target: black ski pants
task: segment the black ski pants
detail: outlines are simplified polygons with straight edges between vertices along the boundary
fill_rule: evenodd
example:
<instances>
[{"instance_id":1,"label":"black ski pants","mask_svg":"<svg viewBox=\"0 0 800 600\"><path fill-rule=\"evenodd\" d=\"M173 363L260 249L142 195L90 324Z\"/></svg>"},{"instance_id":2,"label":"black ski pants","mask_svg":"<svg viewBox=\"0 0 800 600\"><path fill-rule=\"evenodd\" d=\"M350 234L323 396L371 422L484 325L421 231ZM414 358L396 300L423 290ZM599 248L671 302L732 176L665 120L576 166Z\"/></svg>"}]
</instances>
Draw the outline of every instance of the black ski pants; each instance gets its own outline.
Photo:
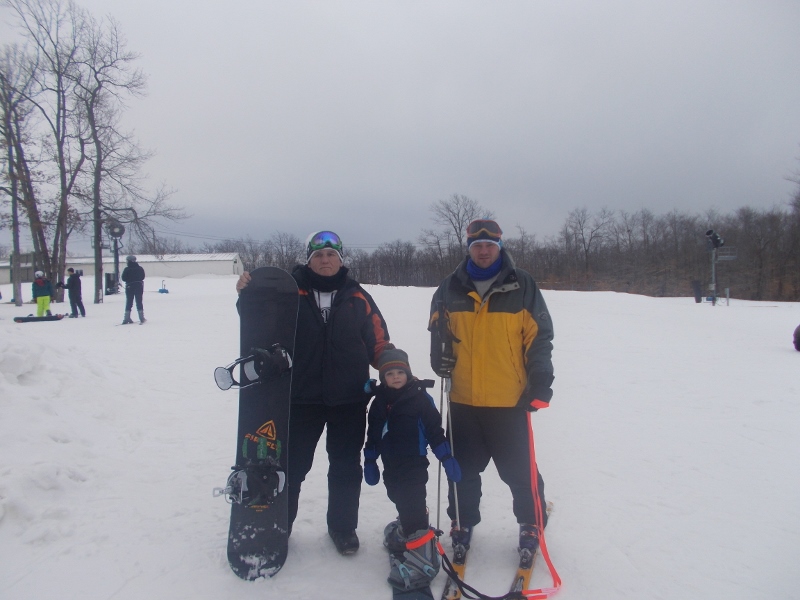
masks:
<instances>
[{"instance_id":1,"label":"black ski pants","mask_svg":"<svg viewBox=\"0 0 800 600\"><path fill-rule=\"evenodd\" d=\"M137 311L142 311L143 309L142 297L143 293L143 282L139 281L140 282L131 282L126 285L126 300L125 311L130 312L132 308L135 299Z\"/></svg>"},{"instance_id":2,"label":"black ski pants","mask_svg":"<svg viewBox=\"0 0 800 600\"><path fill-rule=\"evenodd\" d=\"M71 308L71 313L73 316L77 316L79 310L81 315L85 317L85 309L82 302L82 298L80 296L74 297L70 295L69 300Z\"/></svg>"},{"instance_id":3,"label":"black ski pants","mask_svg":"<svg viewBox=\"0 0 800 600\"><path fill-rule=\"evenodd\" d=\"M528 412L518 408L475 407L451 402L450 406L452 425L453 452L460 465L462 478L458 485L458 506L461 525L474 526L480 522L481 474L492 459L500 477L510 488L513 501L513 511L518 523L537 524L536 512L531 484L529 438L530 426ZM456 518L453 483L449 481L448 516L452 519ZM546 526L547 516L545 511L544 482L539 473L538 488L544 522Z\"/></svg>"},{"instance_id":4,"label":"black ski pants","mask_svg":"<svg viewBox=\"0 0 800 600\"><path fill-rule=\"evenodd\" d=\"M290 430L288 446L288 484L289 520L290 528L297 515L301 485L312 466L317 443L326 427L326 448L329 460L328 477L328 499L327 522L329 530L348 532L357 529L361 485L363 474L361 463L361 452L365 439L367 403L362 401L335 406L328 406L321 404L292 404L290 415Z\"/></svg>"},{"instance_id":5,"label":"black ski pants","mask_svg":"<svg viewBox=\"0 0 800 600\"><path fill-rule=\"evenodd\" d=\"M406 536L410 536L416 531L428 529L429 520L426 502L426 486L428 479L428 472L429 460L424 456L416 455L414 456L388 456L382 457L384 468L383 478L389 499L395 504L403 530Z\"/></svg>"}]
</instances>

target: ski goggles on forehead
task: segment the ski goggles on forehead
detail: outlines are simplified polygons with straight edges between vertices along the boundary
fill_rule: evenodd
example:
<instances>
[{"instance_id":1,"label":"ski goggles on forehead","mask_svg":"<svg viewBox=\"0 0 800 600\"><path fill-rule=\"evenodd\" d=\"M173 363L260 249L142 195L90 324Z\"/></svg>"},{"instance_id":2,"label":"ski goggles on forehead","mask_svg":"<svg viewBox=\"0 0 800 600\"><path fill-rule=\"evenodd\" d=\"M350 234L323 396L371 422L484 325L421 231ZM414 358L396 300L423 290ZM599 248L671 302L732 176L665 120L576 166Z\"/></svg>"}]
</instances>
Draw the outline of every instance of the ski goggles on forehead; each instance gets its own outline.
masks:
<instances>
[{"instance_id":1,"label":"ski goggles on forehead","mask_svg":"<svg viewBox=\"0 0 800 600\"><path fill-rule=\"evenodd\" d=\"M311 251L321 250L325 248L330 248L339 252L341 252L343 247L342 241L336 233L329 231L323 231L315 234L308 242L308 249Z\"/></svg>"},{"instance_id":2,"label":"ski goggles on forehead","mask_svg":"<svg viewBox=\"0 0 800 600\"><path fill-rule=\"evenodd\" d=\"M502 236L502 230L496 222L492 220L475 220L470 223L467 228L467 237L470 238L495 239L499 240Z\"/></svg>"}]
</instances>

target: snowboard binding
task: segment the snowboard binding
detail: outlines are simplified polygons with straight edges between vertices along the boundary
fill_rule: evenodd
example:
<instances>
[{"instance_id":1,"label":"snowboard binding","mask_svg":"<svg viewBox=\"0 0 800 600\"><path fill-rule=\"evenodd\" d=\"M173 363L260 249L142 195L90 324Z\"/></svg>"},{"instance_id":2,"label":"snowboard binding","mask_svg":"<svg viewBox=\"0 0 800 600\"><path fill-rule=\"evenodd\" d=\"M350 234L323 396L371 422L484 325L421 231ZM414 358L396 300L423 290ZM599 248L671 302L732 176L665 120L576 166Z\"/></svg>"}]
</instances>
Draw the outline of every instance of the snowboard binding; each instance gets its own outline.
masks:
<instances>
[{"instance_id":1,"label":"snowboard binding","mask_svg":"<svg viewBox=\"0 0 800 600\"><path fill-rule=\"evenodd\" d=\"M219 367L215 369L214 376L217 386L224 391L233 387L243 389L263 382L275 379L289 372L292 366L292 359L286 348L276 343L266 349L252 347L250 355L236 359L233 363L225 367ZM241 364L242 382L238 381L234 378L233 370Z\"/></svg>"},{"instance_id":2,"label":"snowboard binding","mask_svg":"<svg viewBox=\"0 0 800 600\"><path fill-rule=\"evenodd\" d=\"M400 590L407 591L427 587L439 572L440 568L440 558L436 547L437 539L441 532L432 528L425 530L418 531L406 538L398 520L388 523L384 531L384 545L389 551L390 573L387 580L392 586Z\"/></svg>"},{"instance_id":3,"label":"snowboard binding","mask_svg":"<svg viewBox=\"0 0 800 600\"><path fill-rule=\"evenodd\" d=\"M263 506L270 506L285 487L286 475L280 466L271 461L265 464L252 464L241 467L232 467L232 471L228 478L225 488L214 488L213 497L225 496L229 504L237 503L248 507Z\"/></svg>"}]
</instances>

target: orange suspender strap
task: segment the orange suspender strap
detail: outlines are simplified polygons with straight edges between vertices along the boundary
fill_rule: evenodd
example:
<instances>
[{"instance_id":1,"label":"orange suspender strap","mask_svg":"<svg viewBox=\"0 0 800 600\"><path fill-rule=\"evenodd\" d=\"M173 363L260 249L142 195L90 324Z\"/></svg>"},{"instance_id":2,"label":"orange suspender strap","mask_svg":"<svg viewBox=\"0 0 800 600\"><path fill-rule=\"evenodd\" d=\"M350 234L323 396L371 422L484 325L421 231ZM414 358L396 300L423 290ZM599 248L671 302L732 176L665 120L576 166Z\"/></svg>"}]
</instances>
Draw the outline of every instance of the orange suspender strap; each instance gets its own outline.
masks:
<instances>
[{"instance_id":1,"label":"orange suspender strap","mask_svg":"<svg viewBox=\"0 0 800 600\"><path fill-rule=\"evenodd\" d=\"M538 469L536 461L534 439L530 413L527 413L529 446L530 458L531 484L536 514L539 537L540 550L549 570L553 583L553 587L528 590L523 590L522 593L530 600L543 600L549 598L557 593L561 586L562 582L550 558L546 545L544 528L542 526L544 521L543 516L543 509L538 484Z\"/></svg>"},{"instance_id":2,"label":"orange suspender strap","mask_svg":"<svg viewBox=\"0 0 800 600\"><path fill-rule=\"evenodd\" d=\"M434 531L429 528L428 532L424 535L414 541L410 541L406 543L406 548L410 550L416 549L424 545L430 541L434 538Z\"/></svg>"}]
</instances>

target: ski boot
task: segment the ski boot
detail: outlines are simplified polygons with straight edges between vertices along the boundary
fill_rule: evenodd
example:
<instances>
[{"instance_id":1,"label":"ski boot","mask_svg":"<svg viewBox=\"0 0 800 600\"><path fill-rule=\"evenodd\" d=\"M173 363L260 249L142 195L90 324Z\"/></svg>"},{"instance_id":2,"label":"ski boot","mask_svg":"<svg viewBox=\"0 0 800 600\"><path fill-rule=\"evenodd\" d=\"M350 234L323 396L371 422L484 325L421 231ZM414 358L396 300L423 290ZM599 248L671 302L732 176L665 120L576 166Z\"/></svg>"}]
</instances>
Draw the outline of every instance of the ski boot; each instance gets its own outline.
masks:
<instances>
[{"instance_id":1,"label":"ski boot","mask_svg":"<svg viewBox=\"0 0 800 600\"><path fill-rule=\"evenodd\" d=\"M466 554L470 547L473 526L462 525L459 529L456 519L451 522L451 529L450 534L452 542L453 552L453 563L463 563L466 558Z\"/></svg>"},{"instance_id":2,"label":"ski boot","mask_svg":"<svg viewBox=\"0 0 800 600\"><path fill-rule=\"evenodd\" d=\"M146 319L144 317L143 310L139 310L138 312L139 320L140 324L144 324L146 321Z\"/></svg>"},{"instance_id":3,"label":"ski boot","mask_svg":"<svg viewBox=\"0 0 800 600\"><path fill-rule=\"evenodd\" d=\"M520 524L519 543L518 551L520 556L520 565L524 567L531 565L539 546L539 529L537 525L533 524Z\"/></svg>"},{"instance_id":4,"label":"ski boot","mask_svg":"<svg viewBox=\"0 0 800 600\"><path fill-rule=\"evenodd\" d=\"M123 325L128 324L132 324L133 322L131 318L130 317L130 311L125 311L124 318L122 324Z\"/></svg>"}]
</instances>

